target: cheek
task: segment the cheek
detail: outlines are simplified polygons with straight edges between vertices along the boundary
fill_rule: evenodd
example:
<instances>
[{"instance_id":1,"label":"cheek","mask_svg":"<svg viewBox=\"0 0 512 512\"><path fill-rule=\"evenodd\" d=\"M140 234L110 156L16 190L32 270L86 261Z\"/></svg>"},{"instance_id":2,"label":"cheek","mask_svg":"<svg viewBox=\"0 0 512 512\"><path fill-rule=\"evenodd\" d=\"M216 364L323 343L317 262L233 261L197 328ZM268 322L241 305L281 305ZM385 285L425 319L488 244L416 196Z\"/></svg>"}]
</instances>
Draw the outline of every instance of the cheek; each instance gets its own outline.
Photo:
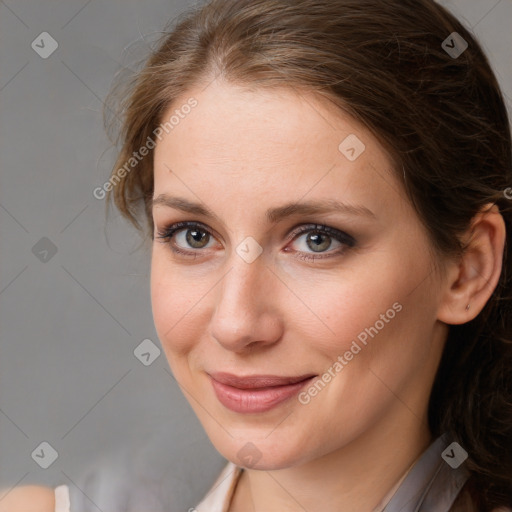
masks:
<instances>
[{"instance_id":1,"label":"cheek","mask_svg":"<svg viewBox=\"0 0 512 512\"><path fill-rule=\"evenodd\" d=\"M154 325L163 347L168 356L178 356L188 353L192 348L195 340L201 339L199 332L203 323L197 321L197 316L199 303L209 289L208 283L204 280L189 274L170 264L164 253L165 249L154 249L151 264L151 300ZM194 321L190 320L194 317Z\"/></svg>"},{"instance_id":2,"label":"cheek","mask_svg":"<svg viewBox=\"0 0 512 512\"><path fill-rule=\"evenodd\" d=\"M329 312L332 322L327 322L336 333L335 342L323 347L333 363L342 355L341 376L336 381L332 389L349 396L360 394L362 399L374 404L391 395L384 383L391 389L397 390L423 372L422 365L432 356L431 337L435 303L428 296L428 278L418 286L424 277L424 265L397 266L384 272L380 272L366 280L360 279L353 286L345 286L346 296L338 296L340 307Z\"/></svg>"},{"instance_id":3,"label":"cheek","mask_svg":"<svg viewBox=\"0 0 512 512\"><path fill-rule=\"evenodd\" d=\"M366 329L370 329L377 323L377 330L389 330L390 325L397 322L401 305L410 289L412 279L404 279L405 270L400 265L388 266L384 264L360 265L349 272L344 272L337 275L332 274L316 275L314 280L296 278L289 286L297 297L301 297L307 306L307 310L302 307L301 316L290 324L294 328L302 329L304 334L309 333L306 337L314 343L314 349L330 356L341 354L350 349L353 340L371 338ZM379 268L378 272L370 269Z\"/></svg>"},{"instance_id":4,"label":"cheek","mask_svg":"<svg viewBox=\"0 0 512 512\"><path fill-rule=\"evenodd\" d=\"M335 386L352 387L346 380L351 376L357 380L363 378L372 378L366 369L370 367L388 382L401 381L406 373L417 367L421 360L428 357L429 341L434 302L427 297L425 290L429 285L428 273L429 261L418 256L405 258L389 253L379 264L359 266L337 278L318 279L316 287L303 281L295 291L299 296L308 298L311 309L322 322L309 315L316 323L309 326L307 339L311 341L310 352L320 354L326 365L330 366L342 356L342 365L337 366L338 372L342 368L343 377L337 379Z\"/></svg>"}]
</instances>

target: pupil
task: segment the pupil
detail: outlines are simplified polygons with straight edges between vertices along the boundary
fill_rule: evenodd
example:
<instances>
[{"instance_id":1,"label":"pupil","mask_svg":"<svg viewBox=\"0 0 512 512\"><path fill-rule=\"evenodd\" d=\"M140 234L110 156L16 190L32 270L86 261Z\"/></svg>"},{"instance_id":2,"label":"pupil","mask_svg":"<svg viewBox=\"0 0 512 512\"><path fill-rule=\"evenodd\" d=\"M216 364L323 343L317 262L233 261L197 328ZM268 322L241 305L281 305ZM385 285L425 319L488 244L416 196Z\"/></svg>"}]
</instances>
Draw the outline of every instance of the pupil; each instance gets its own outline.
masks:
<instances>
[{"instance_id":1,"label":"pupil","mask_svg":"<svg viewBox=\"0 0 512 512\"><path fill-rule=\"evenodd\" d=\"M316 233L318 234L313 234L308 237L308 246L313 250L317 252L322 252L317 250L319 249L326 249L328 248L330 244L328 241L329 237L324 237L324 235L322 234ZM313 246L310 245L310 242L313 242Z\"/></svg>"},{"instance_id":2,"label":"pupil","mask_svg":"<svg viewBox=\"0 0 512 512\"><path fill-rule=\"evenodd\" d=\"M207 237L208 237L207 233L203 232L199 231L201 230L193 229L195 230L189 230L187 233L187 242L192 246L197 247L195 246L202 247L201 243L205 238L207 243Z\"/></svg>"}]
</instances>

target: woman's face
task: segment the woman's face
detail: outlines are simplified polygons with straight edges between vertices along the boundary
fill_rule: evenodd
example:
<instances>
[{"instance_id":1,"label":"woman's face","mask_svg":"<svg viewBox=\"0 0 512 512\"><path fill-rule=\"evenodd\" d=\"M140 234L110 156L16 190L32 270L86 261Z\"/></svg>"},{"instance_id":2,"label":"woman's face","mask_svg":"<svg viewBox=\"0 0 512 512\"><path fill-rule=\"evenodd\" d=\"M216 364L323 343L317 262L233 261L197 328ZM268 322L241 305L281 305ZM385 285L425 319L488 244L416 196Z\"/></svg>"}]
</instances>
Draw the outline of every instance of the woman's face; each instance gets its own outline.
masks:
<instances>
[{"instance_id":1,"label":"woman's face","mask_svg":"<svg viewBox=\"0 0 512 512\"><path fill-rule=\"evenodd\" d=\"M313 460L343 448L363 435L377 443L381 437L423 427L429 394L447 330L436 318L440 299L440 279L433 270L426 233L391 170L390 159L374 137L363 126L312 94L298 95L290 89L247 91L217 80L203 90L198 87L176 101L164 116L165 121L192 96L198 101L157 144L154 157L154 207L155 238L152 250L151 291L155 326L171 368L184 393L216 448L223 456L237 464L264 469L283 468ZM223 381L220 371L237 376L313 377L295 385L268 378L218 383L211 376ZM170 237L168 227L183 222Z\"/></svg>"}]
</instances>

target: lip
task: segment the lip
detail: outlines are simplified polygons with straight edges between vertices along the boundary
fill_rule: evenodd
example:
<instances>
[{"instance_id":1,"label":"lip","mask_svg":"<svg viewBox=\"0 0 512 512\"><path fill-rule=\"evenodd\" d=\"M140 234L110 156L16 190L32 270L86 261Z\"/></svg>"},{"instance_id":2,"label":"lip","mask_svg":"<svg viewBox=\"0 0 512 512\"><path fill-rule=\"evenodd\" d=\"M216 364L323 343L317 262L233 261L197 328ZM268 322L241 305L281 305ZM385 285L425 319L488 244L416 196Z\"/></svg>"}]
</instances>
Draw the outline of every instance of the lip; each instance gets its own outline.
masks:
<instances>
[{"instance_id":1,"label":"lip","mask_svg":"<svg viewBox=\"0 0 512 512\"><path fill-rule=\"evenodd\" d=\"M209 376L215 393L219 401L230 410L240 413L255 413L266 412L287 400L297 393L303 387L317 375L311 374L287 377L271 375L252 375L243 377L223 372L209 374Z\"/></svg>"}]
</instances>

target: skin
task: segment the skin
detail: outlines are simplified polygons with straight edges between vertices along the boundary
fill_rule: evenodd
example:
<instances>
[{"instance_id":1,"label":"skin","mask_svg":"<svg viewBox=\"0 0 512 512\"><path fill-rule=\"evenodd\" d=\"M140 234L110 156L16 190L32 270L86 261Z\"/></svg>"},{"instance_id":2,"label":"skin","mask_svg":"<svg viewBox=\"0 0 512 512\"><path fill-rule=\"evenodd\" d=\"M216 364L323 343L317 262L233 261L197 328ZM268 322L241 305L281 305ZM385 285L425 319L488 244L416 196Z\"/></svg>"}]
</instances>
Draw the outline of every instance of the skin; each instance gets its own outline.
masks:
<instances>
[{"instance_id":1,"label":"skin","mask_svg":"<svg viewBox=\"0 0 512 512\"><path fill-rule=\"evenodd\" d=\"M0 489L0 512L54 512L55 508L55 497L53 489L47 487L32 485L16 487L12 489Z\"/></svg>"},{"instance_id":2,"label":"skin","mask_svg":"<svg viewBox=\"0 0 512 512\"><path fill-rule=\"evenodd\" d=\"M215 447L227 459L243 467L238 451L249 441L256 446L261 459L242 474L230 512L315 510L334 511L373 510L432 441L426 418L429 395L450 324L465 323L478 314L496 286L500 274L505 232L503 219L496 210L477 216L469 237L472 241L464 258L442 261L442 271L436 271L428 235L392 172L390 157L369 130L315 94L285 88L249 91L216 79L210 86L193 88L171 105L165 119L192 95L199 105L156 144L154 159L154 199L164 194L197 202L213 211L219 219L186 212L160 204L154 206L155 239L152 247L151 292L155 327L175 377ZM226 409L216 398L206 371L224 371L243 376L258 374L292 376L313 373L321 376L366 328L371 326L397 302L403 307L306 406L292 398L265 413L242 414ZM298 214L271 225L265 218L265 210L290 202L327 199L366 206L375 216L342 213ZM307 244L308 232L290 237L294 227L312 224L328 225L356 238L351 248L325 235L328 247L317 253ZM210 236L201 249L187 244L185 227L171 239L157 238L168 225L184 221L198 221ZM349 134L355 134L367 147L355 161L349 161L337 148ZM250 235L264 251L250 264L235 252L238 245ZM312 262L299 259L299 254L328 256ZM172 253L173 243L192 256Z\"/></svg>"}]
</instances>

